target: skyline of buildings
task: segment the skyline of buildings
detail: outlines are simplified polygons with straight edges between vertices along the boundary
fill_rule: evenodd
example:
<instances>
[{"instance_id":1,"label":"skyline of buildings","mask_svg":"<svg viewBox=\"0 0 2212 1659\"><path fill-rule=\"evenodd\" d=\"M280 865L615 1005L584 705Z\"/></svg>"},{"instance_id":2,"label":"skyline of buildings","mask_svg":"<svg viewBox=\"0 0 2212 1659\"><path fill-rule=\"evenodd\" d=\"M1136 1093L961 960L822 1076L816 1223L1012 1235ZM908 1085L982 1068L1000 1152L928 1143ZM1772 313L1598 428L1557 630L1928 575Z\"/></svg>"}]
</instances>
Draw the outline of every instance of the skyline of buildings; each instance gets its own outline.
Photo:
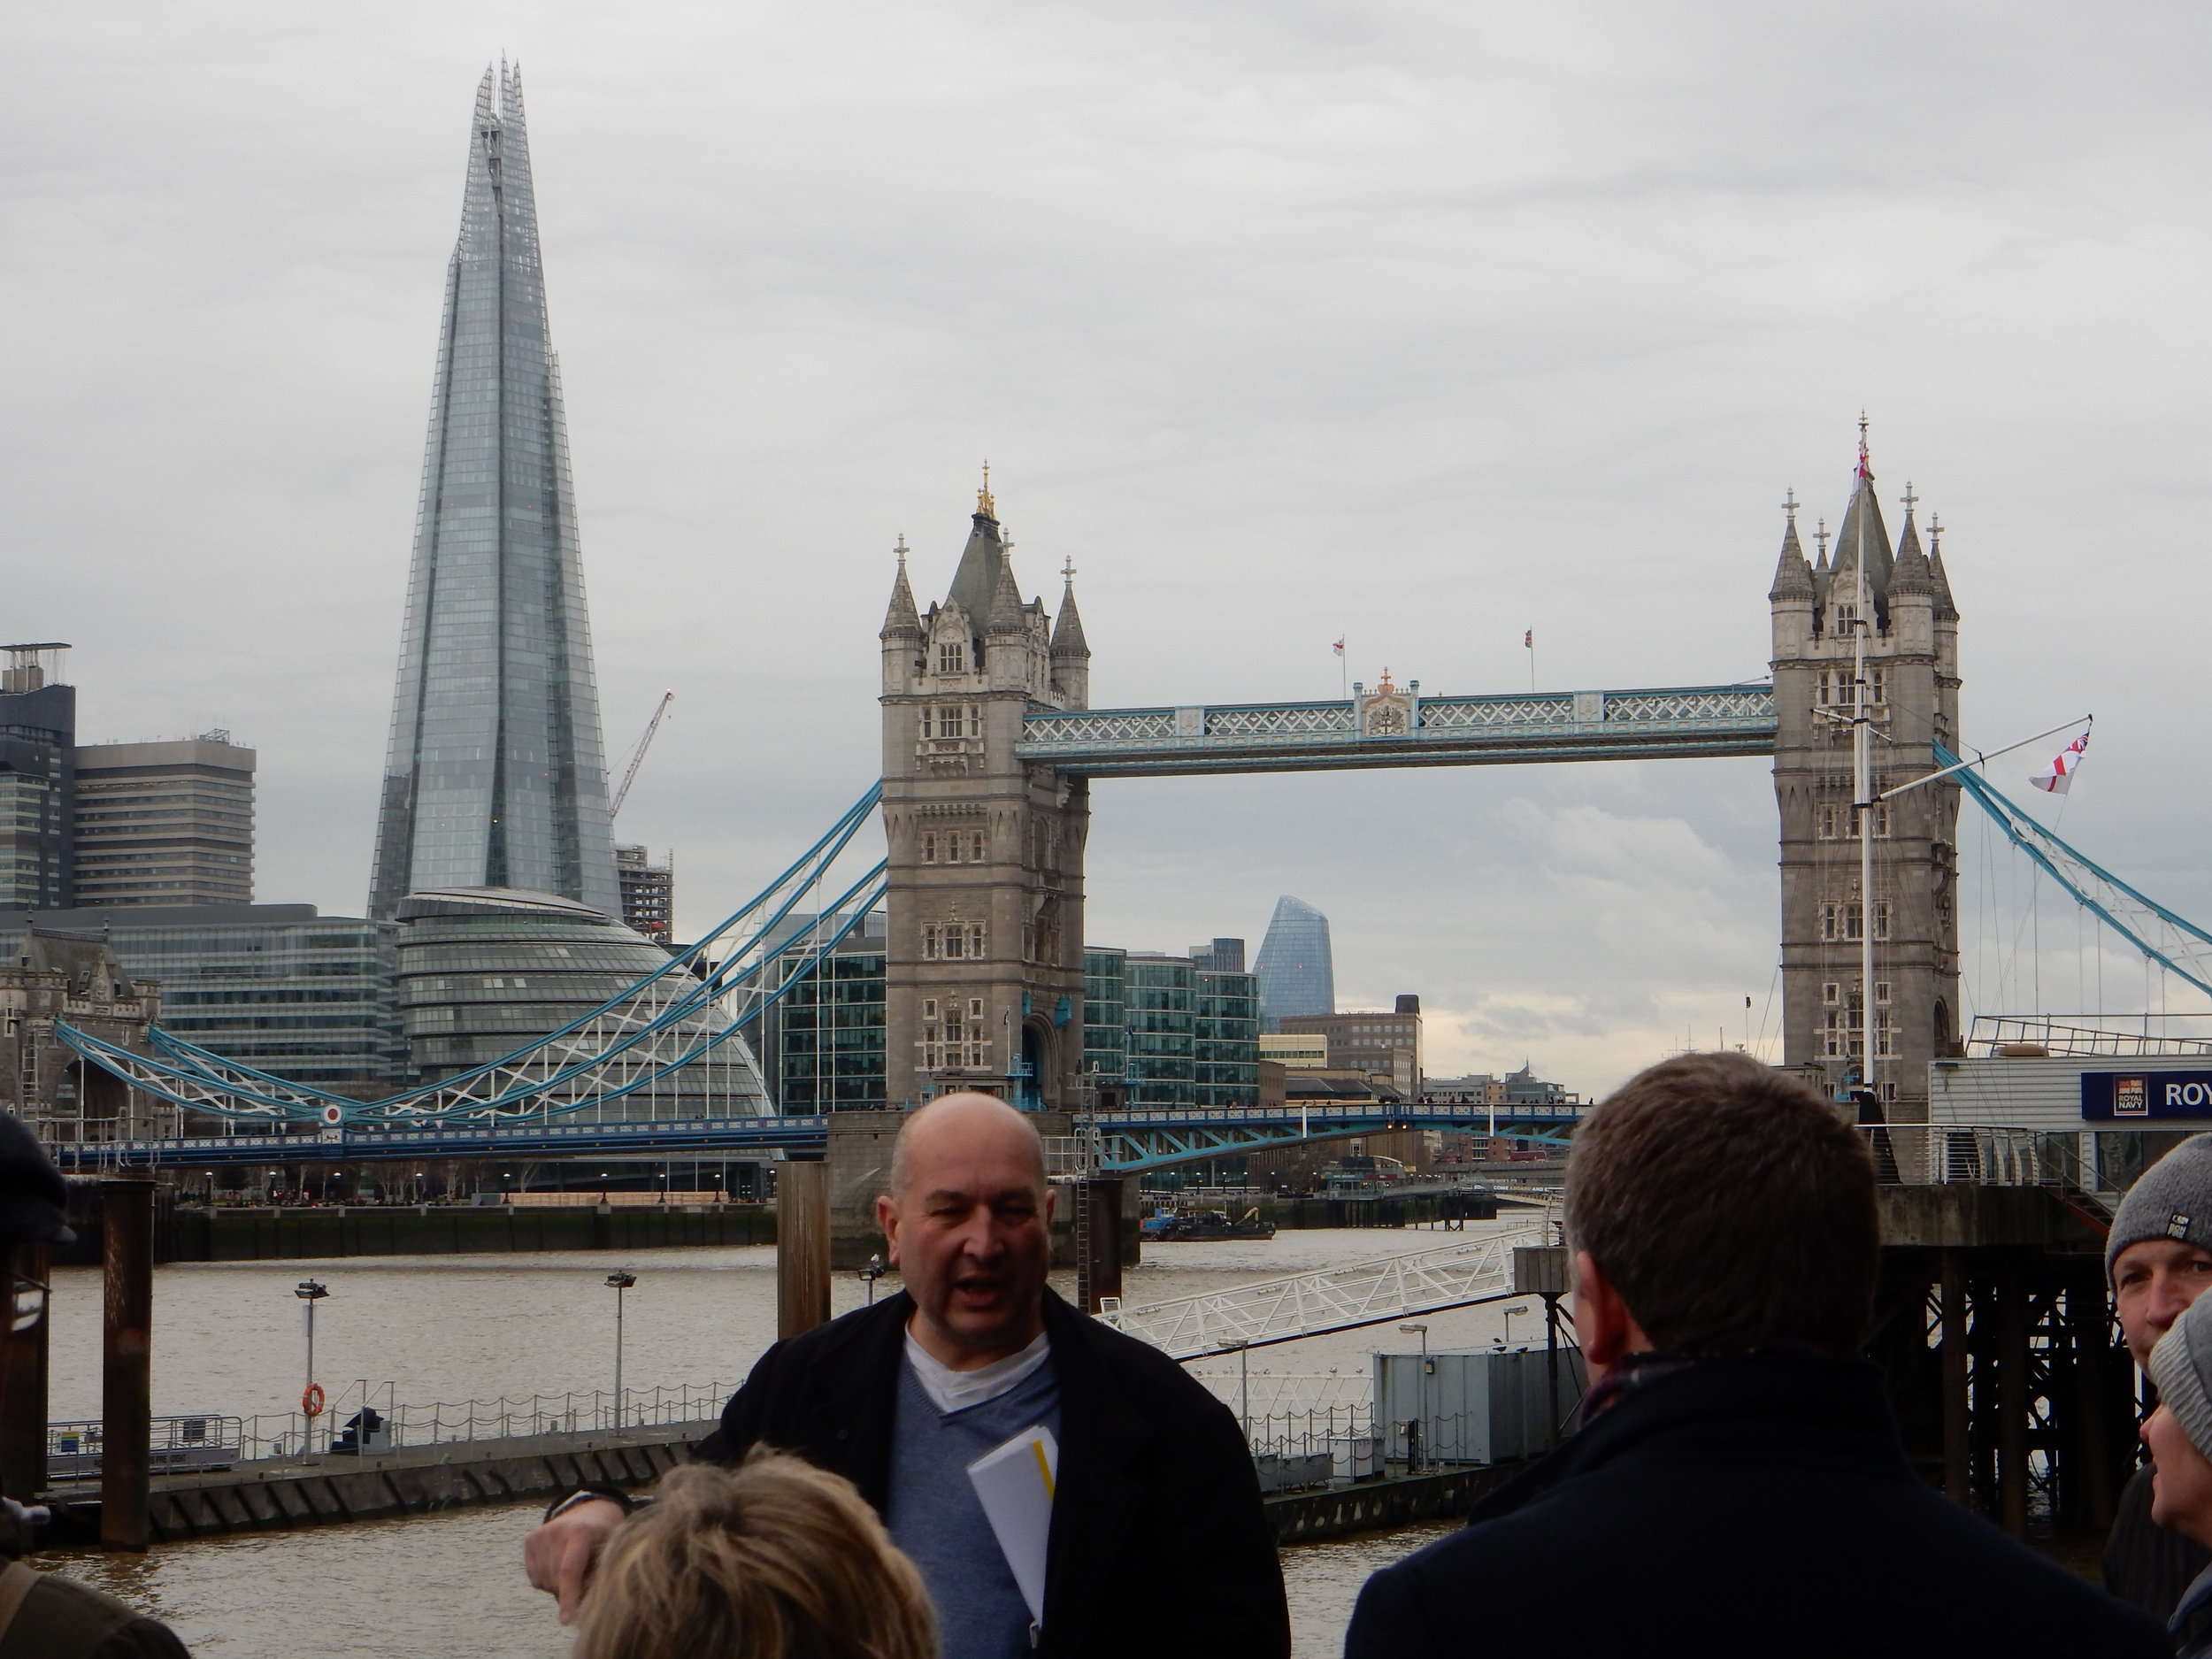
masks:
<instances>
[{"instance_id":1,"label":"skyline of buildings","mask_svg":"<svg viewBox=\"0 0 2212 1659\"><path fill-rule=\"evenodd\" d=\"M411 892L462 887L518 889L580 901L612 918L622 914L557 361L550 342L519 72L505 64L486 72L476 96L459 236L450 257L369 902L372 917L391 918Z\"/></svg>"}]
</instances>

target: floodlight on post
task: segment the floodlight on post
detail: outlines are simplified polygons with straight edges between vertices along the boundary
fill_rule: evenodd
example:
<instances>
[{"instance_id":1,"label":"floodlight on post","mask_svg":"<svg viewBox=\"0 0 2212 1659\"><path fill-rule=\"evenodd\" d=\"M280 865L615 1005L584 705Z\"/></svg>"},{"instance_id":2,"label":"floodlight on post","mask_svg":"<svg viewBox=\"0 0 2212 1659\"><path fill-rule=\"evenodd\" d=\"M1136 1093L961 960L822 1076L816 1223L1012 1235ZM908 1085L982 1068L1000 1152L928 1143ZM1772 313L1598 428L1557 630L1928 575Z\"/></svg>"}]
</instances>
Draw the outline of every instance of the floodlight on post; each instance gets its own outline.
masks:
<instances>
[{"instance_id":1,"label":"floodlight on post","mask_svg":"<svg viewBox=\"0 0 2212 1659\"><path fill-rule=\"evenodd\" d=\"M314 1420L321 1414L324 1402L322 1392L314 1380L314 1350L316 1303L330 1294L326 1286L311 1279L298 1282L294 1294L303 1304L306 1362L305 1381L301 1400L304 1427L302 1438L302 1454L312 1455Z\"/></svg>"},{"instance_id":2,"label":"floodlight on post","mask_svg":"<svg viewBox=\"0 0 2212 1659\"><path fill-rule=\"evenodd\" d=\"M624 1294L637 1282L635 1274L624 1270L618 1270L606 1276L604 1283L617 1292L617 1308L613 1394L613 1427L622 1427L623 1396Z\"/></svg>"}]
</instances>

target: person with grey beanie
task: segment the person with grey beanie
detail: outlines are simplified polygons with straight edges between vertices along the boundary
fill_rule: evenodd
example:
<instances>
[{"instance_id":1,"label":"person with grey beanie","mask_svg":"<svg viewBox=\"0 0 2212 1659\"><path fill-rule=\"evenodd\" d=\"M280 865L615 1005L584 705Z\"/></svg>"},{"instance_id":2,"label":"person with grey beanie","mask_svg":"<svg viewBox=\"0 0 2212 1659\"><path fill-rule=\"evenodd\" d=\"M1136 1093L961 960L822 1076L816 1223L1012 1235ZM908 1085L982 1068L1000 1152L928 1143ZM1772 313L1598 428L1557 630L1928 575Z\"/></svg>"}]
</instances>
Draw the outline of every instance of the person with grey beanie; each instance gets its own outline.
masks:
<instances>
[{"instance_id":1,"label":"person with grey beanie","mask_svg":"<svg viewBox=\"0 0 2212 1659\"><path fill-rule=\"evenodd\" d=\"M2183 1312L2153 1349L2147 1370L2160 1394L2160 1406L2141 1426L2141 1438L2155 1461L2152 1518L2158 1524L2212 1547L2212 1301L2200 1301ZM2212 1659L2212 1565L2208 1565L2187 1587L2168 1624L2181 1659Z\"/></svg>"},{"instance_id":2,"label":"person with grey beanie","mask_svg":"<svg viewBox=\"0 0 2212 1659\"><path fill-rule=\"evenodd\" d=\"M2153 1349L2212 1280L2212 1134L2198 1134L2173 1148L2135 1182L2120 1206L2107 1240L2106 1263L2120 1323L2131 1356L2147 1371ZM2154 1519L2153 1464L2138 1469L2122 1490L2104 1555L2104 1580L2111 1594L2162 1620L2171 1619L2185 1589L2212 1564L2212 1548Z\"/></svg>"}]
</instances>

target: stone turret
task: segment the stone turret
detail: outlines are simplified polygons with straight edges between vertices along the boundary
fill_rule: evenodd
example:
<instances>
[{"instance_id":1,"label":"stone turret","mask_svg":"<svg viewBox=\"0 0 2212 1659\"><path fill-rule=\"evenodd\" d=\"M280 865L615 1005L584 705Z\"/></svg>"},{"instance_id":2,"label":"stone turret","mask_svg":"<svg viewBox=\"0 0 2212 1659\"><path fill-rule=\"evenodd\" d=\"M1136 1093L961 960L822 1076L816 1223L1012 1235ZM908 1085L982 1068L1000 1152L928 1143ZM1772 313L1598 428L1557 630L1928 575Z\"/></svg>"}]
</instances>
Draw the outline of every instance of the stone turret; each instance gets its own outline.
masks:
<instances>
[{"instance_id":1,"label":"stone turret","mask_svg":"<svg viewBox=\"0 0 2212 1659\"><path fill-rule=\"evenodd\" d=\"M1081 1054L1082 856L1087 832L1087 783L1022 760L1017 752L1027 715L1085 706L1088 655L1079 621L1062 630L1072 652L1058 654L1044 604L1022 599L987 477L948 597L909 623L901 603L912 604L902 568L884 632L883 815L889 846L886 1102L894 1108L957 1088L983 1088L1027 1105L1055 1109L1071 1104Z\"/></svg>"},{"instance_id":2,"label":"stone turret","mask_svg":"<svg viewBox=\"0 0 2212 1659\"><path fill-rule=\"evenodd\" d=\"M1064 568L1064 595L1050 643L1050 669L1053 687L1061 706L1080 710L1088 706L1089 650L1072 589L1072 565Z\"/></svg>"},{"instance_id":3,"label":"stone turret","mask_svg":"<svg viewBox=\"0 0 2212 1659\"><path fill-rule=\"evenodd\" d=\"M1958 992L1955 861L1956 786L1926 785L1860 813L1854 807L1851 721L1863 706L1875 726L1873 795L1936 770L1932 745L1955 746L1957 714L1955 617L1939 555L1923 554L1909 486L1903 534L1893 549L1886 536L1863 439L1832 557L1808 570L1790 526L1770 595L1778 732L1773 771L1779 814L1785 1063L1821 1066L1833 1088L1871 1086L1892 1121L1924 1119L1930 1061L1956 1052ZM1867 637L1867 684L1853 680L1862 566L1874 613ZM1875 837L1874 891L1860 892L1860 831L1863 824ZM1873 929L1876 967L1871 992L1861 983L1862 929Z\"/></svg>"}]
</instances>

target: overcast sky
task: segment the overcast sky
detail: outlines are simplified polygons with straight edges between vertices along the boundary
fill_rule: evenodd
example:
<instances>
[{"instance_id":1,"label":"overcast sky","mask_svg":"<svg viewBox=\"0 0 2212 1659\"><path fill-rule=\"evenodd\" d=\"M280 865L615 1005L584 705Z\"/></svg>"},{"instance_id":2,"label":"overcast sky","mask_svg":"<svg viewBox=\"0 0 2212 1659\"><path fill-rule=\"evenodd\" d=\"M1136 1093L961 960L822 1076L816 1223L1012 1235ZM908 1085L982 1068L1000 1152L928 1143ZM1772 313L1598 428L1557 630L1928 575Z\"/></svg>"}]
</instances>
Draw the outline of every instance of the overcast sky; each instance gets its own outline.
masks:
<instances>
[{"instance_id":1,"label":"overcast sky","mask_svg":"<svg viewBox=\"0 0 2212 1659\"><path fill-rule=\"evenodd\" d=\"M1354 678L1418 677L1432 693L1516 689L1535 671L1546 689L1725 682L1763 673L1783 490L1838 518L1863 406L1892 524L1908 479L1940 515L1963 626L1965 738L1988 749L2093 707L2097 743L2064 833L2185 915L2212 916L2199 822L2212 804L2203 754L2208 140L2204 9L2175 4L78 4L9 12L0 50L0 545L8 637L71 640L87 741L228 729L261 753L258 897L357 913L364 902L446 257L455 236L475 81L502 50L522 64L611 754L625 755L664 685L680 697L619 826L677 857L683 926L710 924L795 853L874 773L878 629L901 531L925 602L948 585L987 455L1025 594L1075 560L1100 705L1333 695L1343 634ZM1341 1005L1424 995L1432 1072L1519 1064L1594 1091L1671 1048L1774 1025L1774 804L1763 764L1733 761L1102 783L1090 856L1090 937L1141 949L1262 932L1277 895L1294 892L1333 918ZM2036 991L1999 855L1967 825L1969 1011L2017 1010ZM2048 1006L2099 995L2047 902L2039 987ZM2140 965L2108 956L2104 1005L2141 1007Z\"/></svg>"}]
</instances>

